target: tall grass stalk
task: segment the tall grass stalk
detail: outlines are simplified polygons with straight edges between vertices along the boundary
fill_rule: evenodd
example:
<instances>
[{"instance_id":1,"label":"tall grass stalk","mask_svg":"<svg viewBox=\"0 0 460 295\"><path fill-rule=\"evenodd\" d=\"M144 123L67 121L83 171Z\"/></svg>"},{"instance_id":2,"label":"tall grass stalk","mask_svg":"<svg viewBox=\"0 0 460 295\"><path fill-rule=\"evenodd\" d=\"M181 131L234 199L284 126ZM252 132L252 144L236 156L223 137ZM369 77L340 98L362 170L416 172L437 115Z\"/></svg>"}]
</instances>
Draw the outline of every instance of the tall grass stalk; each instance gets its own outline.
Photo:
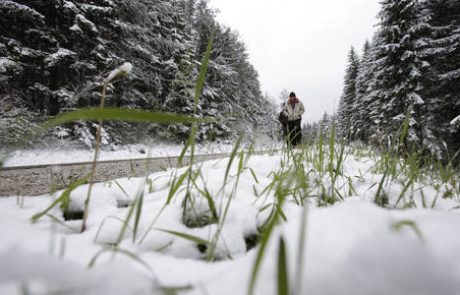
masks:
<instances>
[{"instance_id":1,"label":"tall grass stalk","mask_svg":"<svg viewBox=\"0 0 460 295\"><path fill-rule=\"evenodd\" d=\"M88 188L87 197L84 203L83 217L81 229L81 233L85 231L89 212L89 205L92 193L92 189L94 184L94 177L96 172L97 164L101 142L102 125L102 121L100 119L98 122L96 133L95 150L90 172L89 175L89 184ZM115 70L118 72L112 72L103 82L101 97L100 101L99 110L103 110L104 109L107 92L107 88L109 84L114 79L119 76L123 76L128 74L128 72L121 70Z\"/></svg>"},{"instance_id":2,"label":"tall grass stalk","mask_svg":"<svg viewBox=\"0 0 460 295\"><path fill-rule=\"evenodd\" d=\"M293 295L299 295L303 294L302 291L302 285L303 273L305 257L306 242L307 228L307 220L308 208L307 203L302 210L300 222L299 242L298 243L296 261L295 279L293 287Z\"/></svg>"},{"instance_id":3,"label":"tall grass stalk","mask_svg":"<svg viewBox=\"0 0 460 295\"><path fill-rule=\"evenodd\" d=\"M202 60L201 64L198 78L195 89L194 100L193 115L196 116L200 98L202 94L206 79L206 75L208 70L209 62L211 58L212 49L214 41L215 36L215 32L213 31L207 45L207 48ZM192 126L187 145L186 146L190 147L190 160L188 172L188 177L187 182L186 193L185 197L183 201L183 214L182 219L185 220L185 215L188 209L188 204L193 203L191 191L192 186L193 182L193 170L195 151L196 137L198 126L195 122ZM181 158L186 153L187 149L184 149Z\"/></svg>"},{"instance_id":4,"label":"tall grass stalk","mask_svg":"<svg viewBox=\"0 0 460 295\"><path fill-rule=\"evenodd\" d=\"M288 268L288 260L285 243L284 238L281 236L279 240L278 261L278 281L277 279L278 285L278 295L290 295L290 288Z\"/></svg>"}]
</instances>

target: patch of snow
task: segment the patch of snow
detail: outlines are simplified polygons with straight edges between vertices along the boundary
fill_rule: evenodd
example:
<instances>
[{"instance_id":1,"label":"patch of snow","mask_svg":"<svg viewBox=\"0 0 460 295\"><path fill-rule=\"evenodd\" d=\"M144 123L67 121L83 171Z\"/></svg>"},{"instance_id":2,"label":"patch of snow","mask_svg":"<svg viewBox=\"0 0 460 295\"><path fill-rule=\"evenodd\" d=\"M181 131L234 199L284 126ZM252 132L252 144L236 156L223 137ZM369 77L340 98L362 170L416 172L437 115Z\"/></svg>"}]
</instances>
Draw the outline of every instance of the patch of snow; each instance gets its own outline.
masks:
<instances>
[{"instance_id":1,"label":"patch of snow","mask_svg":"<svg viewBox=\"0 0 460 295\"><path fill-rule=\"evenodd\" d=\"M81 4L80 7L83 11L88 12L93 12L106 14L110 14L113 12L113 8L111 7L106 7L89 4Z\"/></svg>"},{"instance_id":2,"label":"patch of snow","mask_svg":"<svg viewBox=\"0 0 460 295\"><path fill-rule=\"evenodd\" d=\"M66 163L91 162L95 152L89 149L66 147L62 147L30 149L18 150L13 152L6 158L4 163L5 167L13 167L29 165L40 165ZM101 150L99 160L103 161L129 159L141 159L148 156L153 157L177 157L183 149L183 145L172 144L161 142L157 142L154 144L146 144L128 145L119 147L115 150ZM199 144L195 147L198 154L227 153L231 152L233 148L233 144L229 143L211 143L207 144ZM259 148L272 148L272 146L260 144ZM93 139L89 138L87 146L91 147Z\"/></svg>"},{"instance_id":3,"label":"patch of snow","mask_svg":"<svg viewBox=\"0 0 460 295\"><path fill-rule=\"evenodd\" d=\"M70 30L78 33L82 33L83 32L80 27L79 27L77 23L73 23L75 24L68 29Z\"/></svg>"},{"instance_id":4,"label":"patch of snow","mask_svg":"<svg viewBox=\"0 0 460 295\"><path fill-rule=\"evenodd\" d=\"M18 3L14 1L6 0L2 0L0 3L2 6L8 9L15 10L19 10L23 12L23 14L28 14L41 20L43 20L46 18L45 17L34 9L22 4Z\"/></svg>"},{"instance_id":5,"label":"patch of snow","mask_svg":"<svg viewBox=\"0 0 460 295\"><path fill-rule=\"evenodd\" d=\"M187 195L185 187L181 187L169 206L164 206L169 194L172 176L184 173L188 168L174 169L149 175L148 182L143 178L125 178L94 185L87 230L83 233L77 232L80 221L63 221L58 208L52 212L61 222L45 217L34 225L29 222L31 216L47 207L59 194L24 199L20 206L16 197L0 198L0 293L5 294L22 286L30 293L62 293L70 290L76 294L162 294L160 287L191 287L186 294L246 294L258 249L246 252L245 238L254 233L267 219L271 210L262 210L265 206L277 202L274 189L262 196L258 195L273 182L273 175L285 160L281 153L253 156L244 164L245 168L237 181L238 163L231 166L227 185L222 184L229 159L210 161L193 166L201 172L196 181L196 188L206 188L216 205L220 217L228 204L228 213L215 251L222 262L206 263L197 243L162 231L167 230L180 232L210 241L217 229L216 223L197 228L187 228L182 220L183 202ZM408 210L393 210L381 208L372 203L383 175L375 171L376 163L374 158L349 156L343 164L343 175L336 177L336 186L346 201L327 207L317 207L314 196L321 195L322 188L313 183L331 184L329 176L314 171L311 163L305 163L312 184L308 206L305 248L301 249L305 255L300 262L304 265L301 294L343 294L366 295L409 294L430 295L434 294L457 295L460 284L460 236L455 234L460 225L459 196L456 192L452 199L437 197L444 193L435 188L440 186L430 183L413 183L413 197L402 201L415 203L416 207ZM282 236L286 242L287 264L292 280L296 274L296 265L301 257L297 256L303 209L290 199L282 208L287 219L276 228L269 241L257 281L255 294L277 295L278 243ZM116 207L118 199L133 200L140 191L145 194L138 225L138 234L134 243L133 222L128 223L128 230L121 237L120 249L130 252L131 256L109 251L110 245L119 239L121 227L130 209ZM387 194L390 204L394 204L404 189L404 182L399 178L384 184L381 189ZM87 184L71 192L71 207L77 209L82 208L88 188ZM206 212L208 202L204 198L196 197L196 210ZM437 199L434 209L424 209L424 202L430 205ZM85 267L96 257L95 267L90 270ZM189 194L199 196L199 190L193 187ZM402 221L416 226L400 226ZM446 192L453 188L445 187Z\"/></svg>"},{"instance_id":6,"label":"patch of snow","mask_svg":"<svg viewBox=\"0 0 460 295\"><path fill-rule=\"evenodd\" d=\"M45 61L48 67L50 67L54 66L59 62L68 57L72 57L77 55L75 52L64 48L59 48L59 50L45 58L44 62Z\"/></svg>"},{"instance_id":7,"label":"patch of snow","mask_svg":"<svg viewBox=\"0 0 460 295\"><path fill-rule=\"evenodd\" d=\"M127 62L126 62L122 64L122 65L115 69L111 71L105 80L106 84L110 82L117 77L121 76L125 76L130 74L132 70L133 66L131 63Z\"/></svg>"},{"instance_id":8,"label":"patch of snow","mask_svg":"<svg viewBox=\"0 0 460 295\"><path fill-rule=\"evenodd\" d=\"M64 0L63 3L63 7L71 10L76 12L77 10L78 12L78 9L74 3L70 1Z\"/></svg>"},{"instance_id":9,"label":"patch of snow","mask_svg":"<svg viewBox=\"0 0 460 295\"><path fill-rule=\"evenodd\" d=\"M78 14L76 17L76 19L78 22L80 24L84 26L90 30L94 33L99 33L99 32L95 24L89 20L84 16L82 14Z\"/></svg>"},{"instance_id":10,"label":"patch of snow","mask_svg":"<svg viewBox=\"0 0 460 295\"><path fill-rule=\"evenodd\" d=\"M8 69L16 66L17 64L17 63L13 61L8 58L4 57L0 57L0 73L4 73L7 72Z\"/></svg>"},{"instance_id":11,"label":"patch of snow","mask_svg":"<svg viewBox=\"0 0 460 295\"><path fill-rule=\"evenodd\" d=\"M440 75L439 78L440 79L454 80L460 78L460 67L459 69L453 70L447 73Z\"/></svg>"},{"instance_id":12,"label":"patch of snow","mask_svg":"<svg viewBox=\"0 0 460 295\"><path fill-rule=\"evenodd\" d=\"M156 59L157 60L151 60L154 61L158 61L159 59L149 50L138 44L134 46L137 48L135 49L137 49L142 53L149 56L153 54Z\"/></svg>"},{"instance_id":13,"label":"patch of snow","mask_svg":"<svg viewBox=\"0 0 460 295\"><path fill-rule=\"evenodd\" d=\"M449 123L453 126L460 126L460 115L458 116Z\"/></svg>"}]
</instances>

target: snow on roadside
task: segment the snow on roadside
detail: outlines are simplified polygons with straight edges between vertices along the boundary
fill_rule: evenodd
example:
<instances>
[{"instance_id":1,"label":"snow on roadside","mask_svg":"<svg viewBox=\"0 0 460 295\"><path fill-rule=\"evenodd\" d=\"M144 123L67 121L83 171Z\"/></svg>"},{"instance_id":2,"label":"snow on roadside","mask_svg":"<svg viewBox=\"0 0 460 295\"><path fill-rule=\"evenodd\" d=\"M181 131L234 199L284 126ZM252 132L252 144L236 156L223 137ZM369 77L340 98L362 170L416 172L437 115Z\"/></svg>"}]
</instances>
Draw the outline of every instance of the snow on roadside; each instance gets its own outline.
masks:
<instances>
[{"instance_id":1,"label":"snow on roadside","mask_svg":"<svg viewBox=\"0 0 460 295\"><path fill-rule=\"evenodd\" d=\"M29 166L68 163L90 162L93 160L94 152L88 149L68 148L59 147L57 148L35 149L29 149L17 150L8 155L4 162L4 167ZM159 142L154 145L148 145L142 144L122 146L115 150L101 150L99 160L103 161L133 159L140 159L148 157L177 157L183 149L182 145ZM212 143L210 144L197 144L196 149L197 154L229 153L233 148L233 143ZM264 149L270 149L275 146L272 144L260 144L257 148Z\"/></svg>"},{"instance_id":2,"label":"snow on roadside","mask_svg":"<svg viewBox=\"0 0 460 295\"><path fill-rule=\"evenodd\" d=\"M266 221L267 215L259 209L274 201L273 192L265 200L254 196L273 181L271 173L279 168L281 155L251 157L246 166L252 168L257 182L249 169L243 172L232 198L237 164L232 166L228 187L221 190L228 159L209 161L198 165L202 175L197 181L198 186L206 186L220 213L232 197L228 214L217 249L221 261L213 263L202 261L204 255L194 242L160 231L164 229L186 233L209 241L217 229L215 223L198 228L187 228L182 221L182 205L186 192L180 190L169 206L163 207L169 192L169 179L177 171L180 176L186 168L156 173L149 176L154 183L146 186L141 178L128 178L96 185L91 205L87 231L82 234L77 233L80 221L66 221L64 226L45 217L35 224L30 224L30 217L50 204L52 196L21 199L13 197L0 199L0 294L17 294L18 287L26 287L31 294L69 291L75 294L163 294L159 287L194 287L178 294L246 294L256 250L246 251L245 238L252 235ZM345 162L344 174L349 178L338 179L345 184L347 179L353 178L355 193L342 202L329 207L316 207L314 202L309 205L302 294L342 294L346 295L391 294L449 295L459 294L460 278L460 236L456 234L460 225L459 195L451 199L439 197L433 209L423 209L421 199L423 195L431 205L436 196L436 190L427 183L414 184L414 191L423 190L425 194L416 194L413 200L417 207L409 210L387 210L374 205L372 197L382 176L373 172L373 160L350 157ZM281 234L286 240L290 275L294 278L302 208L289 201L283 208L288 220L277 228L271 239L258 281L256 294L276 294L276 280L278 241ZM140 236L147 234L142 242L139 236L133 244L133 232L128 230L119 245L139 257L148 267L124 255L108 253L101 255L92 269L85 268L97 252L118 239L122 221L126 216L129 208L117 208L117 200L132 199L139 189L144 190L145 196L139 227ZM396 179L384 187L391 205L395 203L403 187ZM86 194L86 187L82 186L72 193L72 208L82 207ZM403 221L414 224L420 232L410 226L394 229ZM196 207L199 212L206 201L197 201ZM60 211L56 209L50 213L60 218Z\"/></svg>"}]
</instances>

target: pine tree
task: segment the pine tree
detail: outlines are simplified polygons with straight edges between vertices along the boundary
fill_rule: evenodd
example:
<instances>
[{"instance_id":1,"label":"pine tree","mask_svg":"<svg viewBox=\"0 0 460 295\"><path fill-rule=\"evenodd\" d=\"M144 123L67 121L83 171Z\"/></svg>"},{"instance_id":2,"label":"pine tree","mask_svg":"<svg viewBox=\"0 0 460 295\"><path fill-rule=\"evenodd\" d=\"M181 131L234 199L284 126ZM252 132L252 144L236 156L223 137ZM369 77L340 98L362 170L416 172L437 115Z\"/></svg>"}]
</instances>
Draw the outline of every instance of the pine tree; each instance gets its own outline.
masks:
<instances>
[{"instance_id":1,"label":"pine tree","mask_svg":"<svg viewBox=\"0 0 460 295\"><path fill-rule=\"evenodd\" d=\"M359 58L355 51L356 50L352 47L349 53L348 58L348 64L344 81L344 87L341 99L339 104L338 119L338 127L339 133L343 136L349 137L353 133L352 129L352 115L356 108L356 86L359 67Z\"/></svg>"},{"instance_id":2,"label":"pine tree","mask_svg":"<svg viewBox=\"0 0 460 295\"><path fill-rule=\"evenodd\" d=\"M444 141L452 154L460 149L460 132L450 125L450 121L460 114L460 2L447 0L430 0L421 3L422 14L419 16L423 19L422 34L417 46L424 64L422 69L424 89L424 96L427 102L422 110L424 123L430 128L426 138L432 140L425 140L424 146L439 157L444 156Z\"/></svg>"},{"instance_id":3,"label":"pine tree","mask_svg":"<svg viewBox=\"0 0 460 295\"><path fill-rule=\"evenodd\" d=\"M352 108L351 121L351 128L352 132L351 137L354 140L360 140L365 141L369 136L368 129L369 131L369 126L373 125L370 120L369 111L369 101L371 86L373 78L372 63L373 62L371 53L373 45L366 39L363 50L358 69L358 74L356 78L356 98Z\"/></svg>"},{"instance_id":4,"label":"pine tree","mask_svg":"<svg viewBox=\"0 0 460 295\"><path fill-rule=\"evenodd\" d=\"M378 105L379 113L373 112L374 122L380 120L383 130L377 135L391 138L398 133L403 122L408 108L413 106L412 116L407 140L414 143L420 143L420 125L419 108L424 102L419 93L421 76L420 69L421 65L414 45L417 35L417 9L415 0L383 0L382 5L380 29L377 33L381 42L375 47L374 54L375 72L374 107Z\"/></svg>"}]
</instances>

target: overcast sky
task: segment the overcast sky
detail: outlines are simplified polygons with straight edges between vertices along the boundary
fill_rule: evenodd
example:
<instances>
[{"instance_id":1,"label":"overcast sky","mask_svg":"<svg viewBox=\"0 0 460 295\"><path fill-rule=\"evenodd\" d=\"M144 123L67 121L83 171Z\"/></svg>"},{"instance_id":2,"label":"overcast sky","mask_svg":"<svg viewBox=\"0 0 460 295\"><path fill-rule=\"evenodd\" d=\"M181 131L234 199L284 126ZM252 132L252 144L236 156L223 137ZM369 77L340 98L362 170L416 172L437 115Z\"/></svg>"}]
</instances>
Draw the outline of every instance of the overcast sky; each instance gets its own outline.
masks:
<instances>
[{"instance_id":1,"label":"overcast sky","mask_svg":"<svg viewBox=\"0 0 460 295\"><path fill-rule=\"evenodd\" d=\"M339 101L343 86L343 78L349 49L353 44L360 52L366 38L371 39L378 20L376 16L379 10L379 0L239 0L209 0L210 6L219 10L218 19L221 23L228 25L238 32L246 44L251 62L258 71L263 91L274 97L278 98L283 88L295 92L304 103L307 110L303 121L316 121L321 118L324 112L333 113Z\"/></svg>"}]
</instances>

